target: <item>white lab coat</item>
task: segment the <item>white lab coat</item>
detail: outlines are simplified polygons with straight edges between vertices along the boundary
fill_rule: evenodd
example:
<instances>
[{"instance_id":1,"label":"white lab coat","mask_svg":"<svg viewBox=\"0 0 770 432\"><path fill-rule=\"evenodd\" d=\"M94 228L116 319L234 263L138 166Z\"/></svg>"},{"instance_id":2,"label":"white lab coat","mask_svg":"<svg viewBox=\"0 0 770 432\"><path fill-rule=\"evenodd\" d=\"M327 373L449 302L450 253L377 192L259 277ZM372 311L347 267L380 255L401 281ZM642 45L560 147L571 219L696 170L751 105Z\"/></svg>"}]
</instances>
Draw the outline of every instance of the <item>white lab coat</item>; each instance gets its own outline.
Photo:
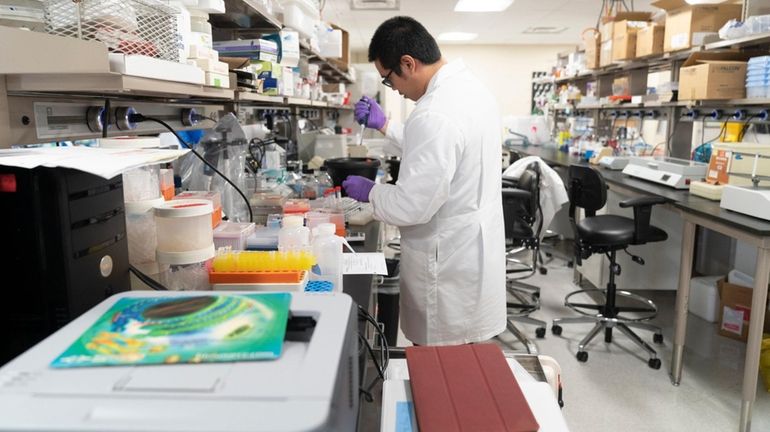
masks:
<instances>
[{"instance_id":1,"label":"white lab coat","mask_svg":"<svg viewBox=\"0 0 770 432\"><path fill-rule=\"evenodd\" d=\"M369 194L376 219L399 227L401 235L401 326L407 338L417 344L444 345L484 341L503 332L506 326L505 263L505 240L501 194L501 129L500 116L495 99L468 70L462 61L454 61L441 67L429 84L425 95L417 101L416 107L403 126L395 122L389 124L387 134L403 152L397 185L376 184Z\"/></svg>"},{"instance_id":2,"label":"white lab coat","mask_svg":"<svg viewBox=\"0 0 770 432\"><path fill-rule=\"evenodd\" d=\"M540 158L536 156L528 156L516 161L504 171L503 176L517 178L519 178L531 163L537 162L540 170L540 195L539 199L542 212L543 224L543 229L540 236L545 235L545 231L550 225L554 217L564 204L569 202L569 197L563 181L558 173Z\"/></svg>"}]
</instances>

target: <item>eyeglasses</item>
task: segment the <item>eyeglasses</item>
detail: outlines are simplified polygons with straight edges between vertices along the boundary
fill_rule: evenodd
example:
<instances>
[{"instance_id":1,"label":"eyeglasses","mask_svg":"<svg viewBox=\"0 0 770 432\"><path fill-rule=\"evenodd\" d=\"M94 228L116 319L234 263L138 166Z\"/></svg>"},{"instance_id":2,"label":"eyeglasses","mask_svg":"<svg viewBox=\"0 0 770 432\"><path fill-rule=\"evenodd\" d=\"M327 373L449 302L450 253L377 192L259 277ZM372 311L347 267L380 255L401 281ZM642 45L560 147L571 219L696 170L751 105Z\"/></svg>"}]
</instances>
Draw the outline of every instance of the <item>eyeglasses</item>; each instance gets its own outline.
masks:
<instances>
[{"instance_id":1,"label":"eyeglasses","mask_svg":"<svg viewBox=\"0 0 770 432\"><path fill-rule=\"evenodd\" d=\"M393 83L389 78L391 74L392 74L394 70L392 70L383 78L382 83L382 84L390 88L393 88Z\"/></svg>"}]
</instances>

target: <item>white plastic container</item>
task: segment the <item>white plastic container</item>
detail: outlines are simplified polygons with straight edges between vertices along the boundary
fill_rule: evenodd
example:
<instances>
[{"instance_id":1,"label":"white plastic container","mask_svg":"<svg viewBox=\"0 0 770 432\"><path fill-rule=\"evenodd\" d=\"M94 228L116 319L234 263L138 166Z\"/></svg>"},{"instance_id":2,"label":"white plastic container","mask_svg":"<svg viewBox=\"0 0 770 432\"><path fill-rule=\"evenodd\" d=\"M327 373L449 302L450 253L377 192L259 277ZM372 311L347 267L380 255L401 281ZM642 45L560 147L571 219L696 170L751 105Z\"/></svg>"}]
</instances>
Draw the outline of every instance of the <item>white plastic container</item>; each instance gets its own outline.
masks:
<instances>
[{"instance_id":1,"label":"white plastic container","mask_svg":"<svg viewBox=\"0 0 770 432\"><path fill-rule=\"evenodd\" d=\"M333 291L338 292L342 292L343 284L343 245L344 239L335 235L336 225L329 223L323 223L314 228L312 249L320 271L320 275L312 274L310 277L316 280L327 280L333 283Z\"/></svg>"},{"instance_id":2,"label":"white plastic container","mask_svg":"<svg viewBox=\"0 0 770 432\"><path fill-rule=\"evenodd\" d=\"M690 284L690 292L688 308L691 313L702 318L711 323L717 322L719 315L719 296L717 286L717 282L725 277L723 276L705 276L692 278Z\"/></svg>"},{"instance_id":3,"label":"white plastic container","mask_svg":"<svg viewBox=\"0 0 770 432\"><path fill-rule=\"evenodd\" d=\"M157 231L157 251L162 252L184 252L195 251L209 248L213 249L213 231L211 221L213 209L212 202L205 200L172 200L154 207L154 213Z\"/></svg>"},{"instance_id":4,"label":"white plastic container","mask_svg":"<svg viewBox=\"0 0 770 432\"><path fill-rule=\"evenodd\" d=\"M323 26L325 27L320 28L318 33L319 39L320 55L329 58L343 58L343 38L342 31L338 29L333 29Z\"/></svg>"},{"instance_id":5,"label":"white plastic container","mask_svg":"<svg viewBox=\"0 0 770 432\"><path fill-rule=\"evenodd\" d=\"M210 290L207 261L214 257L215 253L214 247L212 244L210 247L199 250L184 252L157 252L157 260L159 268L160 283L170 290L195 291Z\"/></svg>"},{"instance_id":6,"label":"white plastic container","mask_svg":"<svg viewBox=\"0 0 770 432\"><path fill-rule=\"evenodd\" d=\"M285 26L297 31L302 36L306 38L315 37L315 28L316 22L320 20L320 13L317 7L309 0L282 0L281 3L284 9L283 18L283 22Z\"/></svg>"},{"instance_id":7,"label":"white plastic container","mask_svg":"<svg viewBox=\"0 0 770 432\"><path fill-rule=\"evenodd\" d=\"M248 237L255 232L256 228L255 223L246 223L223 221L213 230L214 240L214 244L217 249L224 247L229 247L233 250L245 250Z\"/></svg>"},{"instance_id":8,"label":"white plastic container","mask_svg":"<svg viewBox=\"0 0 770 432\"><path fill-rule=\"evenodd\" d=\"M155 262L157 242L156 226L153 209L154 207L163 203L163 198L158 198L153 200L125 203L126 229L129 258L131 264L136 266Z\"/></svg>"},{"instance_id":9,"label":"white plastic container","mask_svg":"<svg viewBox=\"0 0 770 432\"><path fill-rule=\"evenodd\" d=\"M295 216L292 215L283 217L283 226L278 235L278 247L279 251L301 250L310 246L310 230L304 226L304 218L301 216Z\"/></svg>"}]
</instances>

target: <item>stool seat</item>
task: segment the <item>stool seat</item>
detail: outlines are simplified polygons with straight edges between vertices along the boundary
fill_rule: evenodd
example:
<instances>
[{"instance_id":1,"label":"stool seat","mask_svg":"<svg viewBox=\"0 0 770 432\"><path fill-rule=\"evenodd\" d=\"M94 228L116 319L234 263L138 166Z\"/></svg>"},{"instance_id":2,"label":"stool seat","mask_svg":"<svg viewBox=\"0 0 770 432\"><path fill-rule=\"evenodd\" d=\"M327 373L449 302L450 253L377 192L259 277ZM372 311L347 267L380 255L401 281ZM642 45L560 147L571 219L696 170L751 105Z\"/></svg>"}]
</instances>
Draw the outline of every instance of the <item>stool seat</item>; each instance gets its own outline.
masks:
<instances>
[{"instance_id":1,"label":"stool seat","mask_svg":"<svg viewBox=\"0 0 770 432\"><path fill-rule=\"evenodd\" d=\"M585 244L589 244L596 247L624 246L636 244L634 241L635 225L634 220L626 217L614 215L598 215L589 218L585 218L577 223L577 228L581 241ZM668 237L666 232L654 226L650 225L646 233L645 238L646 242L665 241Z\"/></svg>"}]
</instances>

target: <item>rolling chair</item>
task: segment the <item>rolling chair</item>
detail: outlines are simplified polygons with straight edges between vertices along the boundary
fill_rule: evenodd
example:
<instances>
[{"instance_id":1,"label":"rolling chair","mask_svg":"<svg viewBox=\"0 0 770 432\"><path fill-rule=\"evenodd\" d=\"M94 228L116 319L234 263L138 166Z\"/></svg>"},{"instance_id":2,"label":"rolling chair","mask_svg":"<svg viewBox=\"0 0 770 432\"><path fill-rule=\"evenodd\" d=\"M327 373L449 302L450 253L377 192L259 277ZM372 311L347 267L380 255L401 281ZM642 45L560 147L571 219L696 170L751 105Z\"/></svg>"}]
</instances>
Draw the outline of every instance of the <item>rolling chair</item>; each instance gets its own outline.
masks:
<instances>
[{"instance_id":1,"label":"rolling chair","mask_svg":"<svg viewBox=\"0 0 770 432\"><path fill-rule=\"evenodd\" d=\"M621 269L616 260L616 253L622 250L629 254L634 262L644 265L642 258L631 254L626 250L629 246L664 241L668 237L665 231L650 225L652 206L666 202L662 197L634 197L618 203L621 208L633 208L634 218L612 215L596 215L596 211L605 206L607 199L607 186L601 174L595 168L573 165L569 169L570 220L575 236L575 262L579 265L593 254L605 254L609 260L609 280L606 290L579 290L566 295L565 305L583 316L553 319L552 334L561 335L563 324L584 323L595 323L594 327L579 344L576 358L581 362L587 361L589 355L584 349L603 328L606 342L612 342L612 328L617 328L651 356L647 364L655 370L662 366L655 350L642 340L630 327L652 331L654 343L662 343L663 337L659 327L643 322L656 317L658 307L650 300L626 291L617 291L614 277L620 275ZM595 303L578 303L570 300L577 295L604 297ZM626 302L639 303L639 306L618 306L618 298L624 298ZM586 215L582 220L576 221L575 210L582 207ZM630 318L627 314L639 314Z\"/></svg>"},{"instance_id":2,"label":"rolling chair","mask_svg":"<svg viewBox=\"0 0 770 432\"><path fill-rule=\"evenodd\" d=\"M533 275L538 267L539 238L542 228L542 219L539 202L539 170L537 164L531 164L518 179L504 178L502 193L507 259L516 264L521 264L507 255L515 251L520 251L524 248L532 251L532 266L506 269L506 289L513 301L507 301L508 316L507 328L518 340L524 344L530 354L537 353L537 347L515 326L514 321L538 326L535 333L538 338L544 338L547 322L529 317L532 312L539 310L539 288L519 281ZM529 273L522 277L512 278L507 276L524 272Z\"/></svg>"}]
</instances>

